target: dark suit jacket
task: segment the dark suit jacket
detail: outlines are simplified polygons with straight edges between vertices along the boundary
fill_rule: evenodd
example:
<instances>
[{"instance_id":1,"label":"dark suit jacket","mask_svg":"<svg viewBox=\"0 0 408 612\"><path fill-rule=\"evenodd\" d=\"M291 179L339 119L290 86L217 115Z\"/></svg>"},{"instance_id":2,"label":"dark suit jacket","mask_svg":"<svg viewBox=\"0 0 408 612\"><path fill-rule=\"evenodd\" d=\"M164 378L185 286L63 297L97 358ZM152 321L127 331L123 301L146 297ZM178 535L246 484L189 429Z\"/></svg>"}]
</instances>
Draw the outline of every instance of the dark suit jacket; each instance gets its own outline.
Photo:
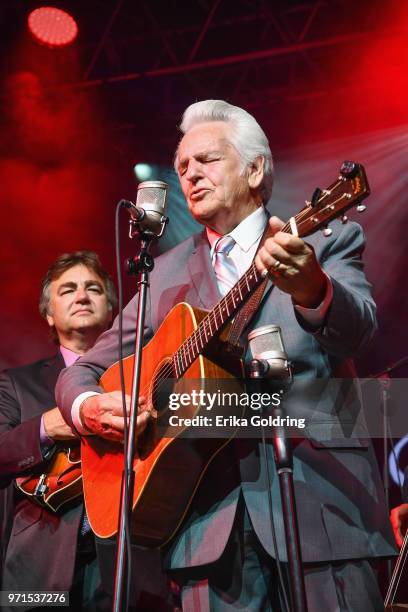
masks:
<instances>
[{"instance_id":1,"label":"dark suit jacket","mask_svg":"<svg viewBox=\"0 0 408 612\"><path fill-rule=\"evenodd\" d=\"M5 558L2 588L12 590L38 590L69 591L74 577L78 531L83 511L83 503L79 502L69 509L63 509L57 514L42 508L14 488L8 488L7 493L13 495L12 506L13 517L10 537ZM56 406L54 390L59 373L64 366L63 358L59 352L56 356L25 366L8 370L0 374L0 486L6 486L17 476L41 464L43 460L39 442L40 421L42 413ZM158 551L146 551L138 547L132 547L132 569L134 576L131 603L141 609L163 611L172 609L172 599L166 578L161 569ZM98 560L103 587L106 592L112 594L115 556L114 541L97 541Z\"/></svg>"},{"instance_id":2,"label":"dark suit jacket","mask_svg":"<svg viewBox=\"0 0 408 612\"><path fill-rule=\"evenodd\" d=\"M333 300L323 326L317 332L296 314L290 296L269 284L258 312L250 324L251 329L271 323L281 326L286 350L295 368L295 382L285 401L288 412L308 418L308 437L296 446L294 453L295 490L298 508L303 559L308 562L381 556L394 553L393 538L386 513L380 479L374 455L366 436L363 419L359 418L360 436L347 436L334 418L345 405L353 418L360 417L359 390L353 383L346 393L330 383L332 377L352 378L354 369L350 358L369 341L376 327L375 307L361 261L364 239L361 227L352 222L344 226L335 221L332 236L328 239L319 234L308 239L324 269L331 278L333 289ZM187 517L166 552L166 564L172 569L202 565L216 560L222 554L232 527L239 497L243 494L254 529L267 552L273 554L264 470L258 441L236 439L217 455L204 476ZM188 239L158 259L151 278L145 334L147 339L155 332L172 306L182 301L206 309L212 308L220 298L209 255L209 245L204 233ZM104 334L86 357L61 374L57 386L57 398L65 418L71 423L71 403L84 390L99 390L98 381L104 370L117 359L117 321L111 330ZM281 559L286 558L278 481L271 459L274 516ZM135 297L125 309L124 324L125 355L132 352L136 313ZM317 379L321 385L318 392L312 387Z\"/></svg>"},{"instance_id":3,"label":"dark suit jacket","mask_svg":"<svg viewBox=\"0 0 408 612\"><path fill-rule=\"evenodd\" d=\"M6 554L2 589L19 590L39 589L52 590L69 590L72 583L75 562L77 535L83 507L82 503L61 514L57 515L41 507L16 490L9 489L10 494L14 492L12 528ZM56 356L24 366L8 370L0 374L0 480L3 487L16 477L41 464L43 459L40 447L40 423L42 413L56 406L54 391L56 381L59 373L64 366L63 358L59 352Z\"/></svg>"}]
</instances>

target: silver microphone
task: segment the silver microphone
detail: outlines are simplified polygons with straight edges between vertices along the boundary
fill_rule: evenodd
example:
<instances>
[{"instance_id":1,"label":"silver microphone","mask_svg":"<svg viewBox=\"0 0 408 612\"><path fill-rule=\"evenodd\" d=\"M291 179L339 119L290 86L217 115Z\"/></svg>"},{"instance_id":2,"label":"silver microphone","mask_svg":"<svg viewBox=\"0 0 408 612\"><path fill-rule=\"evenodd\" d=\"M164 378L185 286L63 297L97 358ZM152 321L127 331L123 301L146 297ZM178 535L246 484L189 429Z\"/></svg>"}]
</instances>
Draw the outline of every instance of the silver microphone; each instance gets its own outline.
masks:
<instances>
[{"instance_id":1,"label":"silver microphone","mask_svg":"<svg viewBox=\"0 0 408 612\"><path fill-rule=\"evenodd\" d=\"M291 367L283 343L280 327L275 325L267 325L258 328L252 331L248 335L248 339L253 359L252 364L256 365L254 378L271 378L281 380L291 379Z\"/></svg>"},{"instance_id":2,"label":"silver microphone","mask_svg":"<svg viewBox=\"0 0 408 612\"><path fill-rule=\"evenodd\" d=\"M138 225L141 231L149 232L159 237L163 232L168 219L164 214L165 209L168 185L162 181L146 181L138 184L136 204L126 201L126 205L132 218Z\"/></svg>"}]
</instances>

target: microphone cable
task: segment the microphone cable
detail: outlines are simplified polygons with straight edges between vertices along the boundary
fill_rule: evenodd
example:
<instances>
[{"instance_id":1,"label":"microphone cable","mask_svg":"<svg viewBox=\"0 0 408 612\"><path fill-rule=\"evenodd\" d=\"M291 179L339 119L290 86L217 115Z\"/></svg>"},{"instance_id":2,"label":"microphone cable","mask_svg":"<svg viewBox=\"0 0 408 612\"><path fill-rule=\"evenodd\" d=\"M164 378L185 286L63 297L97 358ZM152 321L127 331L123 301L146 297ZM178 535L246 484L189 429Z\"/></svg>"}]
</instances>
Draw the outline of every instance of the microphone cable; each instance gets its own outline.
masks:
<instances>
[{"instance_id":1,"label":"microphone cable","mask_svg":"<svg viewBox=\"0 0 408 612\"><path fill-rule=\"evenodd\" d=\"M125 510L129 508L129 489L128 484L130 476L127 465L128 447L128 439L129 431L126 408L126 395L123 362L123 290L121 262L121 248L119 219L121 208L127 209L126 200L120 200L116 206L115 215L115 250L116 266L118 289L118 354L124 421L123 452L124 452L124 480L123 478ZM127 553L126 574L126 590L124 602L124 610L128 610L130 599L131 577L131 564L132 560L131 549L131 537L128 513L125 511L125 536Z\"/></svg>"}]
</instances>

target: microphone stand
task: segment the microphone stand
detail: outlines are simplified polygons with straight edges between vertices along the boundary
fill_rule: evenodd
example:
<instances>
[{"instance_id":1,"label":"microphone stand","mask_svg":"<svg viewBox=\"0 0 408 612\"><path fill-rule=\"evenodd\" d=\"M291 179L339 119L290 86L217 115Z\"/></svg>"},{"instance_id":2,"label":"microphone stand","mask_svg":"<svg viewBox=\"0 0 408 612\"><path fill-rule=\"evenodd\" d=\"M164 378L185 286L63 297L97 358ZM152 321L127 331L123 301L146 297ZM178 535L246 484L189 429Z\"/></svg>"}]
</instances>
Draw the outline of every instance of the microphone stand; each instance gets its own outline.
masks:
<instances>
[{"instance_id":1,"label":"microphone stand","mask_svg":"<svg viewBox=\"0 0 408 612\"><path fill-rule=\"evenodd\" d=\"M291 612L307 612L307 604L301 553L299 531L297 518L293 479L293 456L290 440L286 435L284 427L274 425L272 437L275 464L279 479L288 562L291 600L292 605ZM249 367L251 379L257 381L262 390L266 378L262 360L253 359ZM289 379L284 381L275 378L275 387L278 383L279 393L283 396L282 386L286 387L285 392L292 383L292 375L289 367ZM274 419L280 417L280 421L284 416L284 411L281 404L277 406L270 406L268 410ZM262 437L265 449L265 433L262 425ZM265 458L267 474L269 470L265 451ZM272 530L274 531L273 519L271 515Z\"/></svg>"},{"instance_id":2,"label":"microphone stand","mask_svg":"<svg viewBox=\"0 0 408 612\"><path fill-rule=\"evenodd\" d=\"M390 514L390 484L388 464L389 442L390 433L388 423L388 408L389 392L391 385L391 380L387 372L378 376L377 378L381 393L381 406L383 417L383 482L385 499L385 503L388 515ZM386 562L386 568L387 580L390 580L392 569L392 563L389 558Z\"/></svg>"},{"instance_id":3,"label":"microphone stand","mask_svg":"<svg viewBox=\"0 0 408 612\"><path fill-rule=\"evenodd\" d=\"M390 395L391 381L389 374L393 373L396 369L408 363L408 355L387 367L382 371L376 374L371 375L370 378L375 378L378 382L381 394L381 408L383 416L383 484L384 488L385 502L388 514L390 513L390 484L388 464L389 444L393 440L389 426L389 416L388 403ZM390 580L392 569L392 562L389 558L386 563L388 581Z\"/></svg>"},{"instance_id":4,"label":"microphone stand","mask_svg":"<svg viewBox=\"0 0 408 612\"><path fill-rule=\"evenodd\" d=\"M140 273L140 277L138 281L139 295L137 314L135 349L128 433L127 449L121 487L119 514L119 520L116 555L113 602L112 611L121 612L127 609L127 603L124 598L124 588L130 568L126 543L126 530L131 521L135 480L134 460L136 451L136 430L142 359L142 352L144 340L144 329L147 295L149 284L149 273L154 269L154 261L152 255L148 252L152 241L157 235L149 230L143 230L143 226L136 220L131 219L129 236L133 238L137 236L140 240L140 253L134 258L130 258L127 262L127 268L129 273L134 275ZM161 232L160 237L169 218L163 216Z\"/></svg>"}]
</instances>

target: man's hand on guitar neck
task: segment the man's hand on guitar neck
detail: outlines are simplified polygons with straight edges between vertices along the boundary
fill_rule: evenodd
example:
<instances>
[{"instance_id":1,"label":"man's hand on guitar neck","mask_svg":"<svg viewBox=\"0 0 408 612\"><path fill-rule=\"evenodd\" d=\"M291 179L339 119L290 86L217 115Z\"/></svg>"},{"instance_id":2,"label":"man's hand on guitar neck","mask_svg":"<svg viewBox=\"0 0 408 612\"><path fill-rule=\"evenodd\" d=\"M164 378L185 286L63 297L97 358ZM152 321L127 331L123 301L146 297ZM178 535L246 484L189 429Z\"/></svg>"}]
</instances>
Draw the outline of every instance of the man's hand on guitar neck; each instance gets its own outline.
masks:
<instances>
[{"instance_id":1,"label":"man's hand on guitar neck","mask_svg":"<svg viewBox=\"0 0 408 612\"><path fill-rule=\"evenodd\" d=\"M118 441L123 441L124 422L122 402L122 395L120 391L113 391L113 392L90 396L81 405L79 415L83 425L90 433L109 440ZM151 410L148 409L147 401L145 397L141 396L139 400L136 435L140 435L146 427L151 415ZM127 415L129 418L130 404L130 396L126 395L126 403Z\"/></svg>"},{"instance_id":2,"label":"man's hand on guitar neck","mask_svg":"<svg viewBox=\"0 0 408 612\"><path fill-rule=\"evenodd\" d=\"M316 308L324 299L327 287L327 278L316 258L313 248L306 243L299 237L279 230L285 225L278 217L271 217L269 223L274 233L273 237L267 239L257 254L255 261L257 267L261 272L266 269L275 285L285 292L291 295L296 305L308 308Z\"/></svg>"},{"instance_id":3,"label":"man's hand on guitar neck","mask_svg":"<svg viewBox=\"0 0 408 612\"><path fill-rule=\"evenodd\" d=\"M63 418L60 411L58 407L57 407L47 411L43 415L43 422L44 430L47 436L51 439L57 441L57 440L76 439L77 437L72 431L68 425Z\"/></svg>"}]
</instances>

